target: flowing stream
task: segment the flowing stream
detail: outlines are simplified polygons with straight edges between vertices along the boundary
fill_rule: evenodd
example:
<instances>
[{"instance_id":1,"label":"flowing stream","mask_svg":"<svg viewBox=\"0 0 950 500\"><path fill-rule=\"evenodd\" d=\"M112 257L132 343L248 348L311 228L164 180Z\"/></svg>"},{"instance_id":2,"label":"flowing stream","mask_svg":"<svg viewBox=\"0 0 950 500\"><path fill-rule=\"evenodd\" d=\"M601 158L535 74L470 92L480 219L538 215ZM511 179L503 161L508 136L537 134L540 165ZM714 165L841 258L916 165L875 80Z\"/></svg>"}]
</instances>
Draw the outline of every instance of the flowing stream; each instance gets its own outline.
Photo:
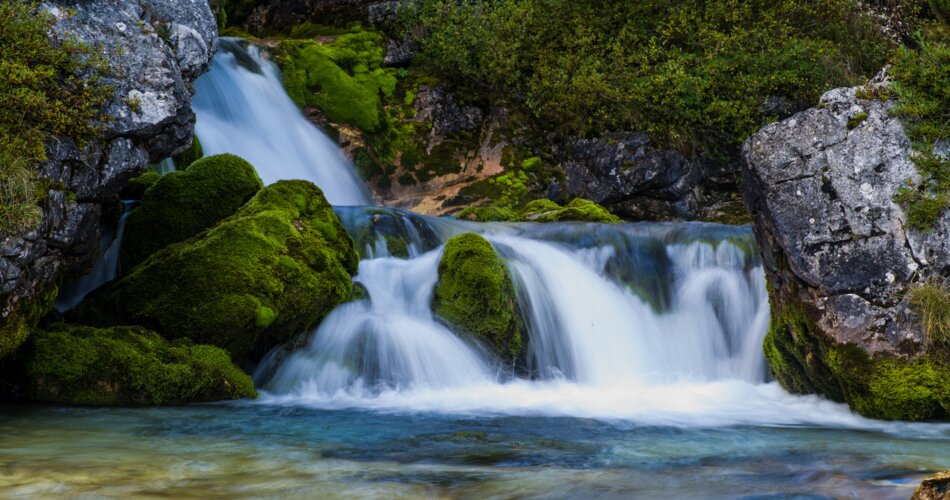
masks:
<instances>
[{"instance_id":1,"label":"flowing stream","mask_svg":"<svg viewBox=\"0 0 950 500\"><path fill-rule=\"evenodd\" d=\"M231 152L251 160L266 182L290 178L310 179L322 187L363 255L355 280L365 287L369 297L339 306L296 348L281 345L266 356L254 375L262 396L256 401L160 409L12 409L0 413L0 429L11 438L0 441L0 485L21 496L194 494L197 488L226 496L541 497L808 497L906 498L924 475L950 466L950 425L876 422L851 413L846 406L814 396L791 395L770 379L761 346L770 321L763 269L749 228L696 223L582 224L484 224L423 216L396 209L362 207L370 198L335 145L305 119L282 90L277 69L256 50L225 39L211 71L196 82L197 132L207 154ZM444 242L465 231L483 234L502 257L515 285L519 316L527 343L524 363L514 367L496 358L478 340L453 332L431 309Z\"/></svg>"},{"instance_id":2,"label":"flowing stream","mask_svg":"<svg viewBox=\"0 0 950 500\"><path fill-rule=\"evenodd\" d=\"M344 157L338 146L305 118L283 89L278 68L255 47L242 48L240 41L222 38L213 63L213 70L196 79L193 107L197 116L196 133L206 155L230 153L240 156L254 165L266 185L281 179L308 179L322 188L329 201L335 205L364 205L370 202L368 191L356 175L351 162Z\"/></svg>"}]
</instances>

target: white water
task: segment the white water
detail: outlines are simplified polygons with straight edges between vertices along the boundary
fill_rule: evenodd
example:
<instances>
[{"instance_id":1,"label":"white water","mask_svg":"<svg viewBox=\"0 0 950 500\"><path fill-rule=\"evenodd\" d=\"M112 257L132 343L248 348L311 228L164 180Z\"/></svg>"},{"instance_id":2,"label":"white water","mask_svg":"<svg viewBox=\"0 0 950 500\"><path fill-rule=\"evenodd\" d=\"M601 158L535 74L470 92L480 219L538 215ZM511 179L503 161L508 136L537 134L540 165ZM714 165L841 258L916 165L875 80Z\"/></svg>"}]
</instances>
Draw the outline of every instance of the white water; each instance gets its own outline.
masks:
<instances>
[{"instance_id":1,"label":"white water","mask_svg":"<svg viewBox=\"0 0 950 500\"><path fill-rule=\"evenodd\" d=\"M99 247L101 252L92 269L89 273L63 285L60 290L54 303L54 307L61 313L72 309L78 305L87 295L118 276L119 270L119 255L126 221L128 216L131 212L130 208L131 202L125 202L126 210L121 216L118 223L113 231L104 232L100 238Z\"/></svg>"},{"instance_id":2,"label":"white water","mask_svg":"<svg viewBox=\"0 0 950 500\"><path fill-rule=\"evenodd\" d=\"M527 325L529 373L515 374L472 340L458 336L433 317L430 307L442 247L407 260L385 257L362 261L356 280L366 285L370 300L340 306L314 333L306 347L288 355L278 349L263 365L256 378L264 387L263 404L302 405L323 408L363 408L381 411L416 411L455 414L569 416L630 421L644 424L701 427L729 425L810 425L885 429L889 426L853 415L847 407L812 396L793 396L769 381L761 347L769 319L763 272L756 259L725 240L715 244L700 241L664 242L663 263L654 272L671 284L667 307L659 311L608 272L609 265L648 257L644 249L618 260L619 249L643 236L627 226L612 245L604 238L587 247L563 242L593 236L595 226L573 225L565 238L526 226L482 225L481 230L506 260L516 286L523 318ZM444 235L473 229L470 224L441 222Z\"/></svg>"},{"instance_id":3,"label":"white water","mask_svg":"<svg viewBox=\"0 0 950 500\"><path fill-rule=\"evenodd\" d=\"M250 161L266 185L282 179L308 179L320 187L333 205L365 205L369 203L368 192L355 173L352 163L343 155L338 146L305 118L283 89L278 68L274 63L266 59L257 47L241 48L235 40L222 39L211 70L196 80L193 107L197 117L196 132L206 155L232 153Z\"/></svg>"}]
</instances>

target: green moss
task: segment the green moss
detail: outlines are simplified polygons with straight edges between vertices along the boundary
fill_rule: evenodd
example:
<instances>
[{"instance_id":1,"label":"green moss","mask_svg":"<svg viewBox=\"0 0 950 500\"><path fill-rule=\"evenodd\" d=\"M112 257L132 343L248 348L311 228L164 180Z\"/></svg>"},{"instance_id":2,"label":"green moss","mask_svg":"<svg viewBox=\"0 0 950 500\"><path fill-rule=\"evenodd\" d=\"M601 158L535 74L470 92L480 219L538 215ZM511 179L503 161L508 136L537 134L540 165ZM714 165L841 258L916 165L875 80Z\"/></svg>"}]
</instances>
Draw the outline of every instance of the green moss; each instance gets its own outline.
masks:
<instances>
[{"instance_id":1,"label":"green moss","mask_svg":"<svg viewBox=\"0 0 950 500\"><path fill-rule=\"evenodd\" d=\"M204 156L204 151L198 138L195 134L189 147L181 153L173 158L177 170L186 170L190 165Z\"/></svg>"},{"instance_id":2,"label":"green moss","mask_svg":"<svg viewBox=\"0 0 950 500\"><path fill-rule=\"evenodd\" d=\"M564 207L548 199L540 199L531 201L520 210L516 210L506 206L493 204L479 207L469 207L456 214L461 219L488 222L547 222L578 221L600 223L620 223L622 220L594 202L577 197Z\"/></svg>"},{"instance_id":3,"label":"green moss","mask_svg":"<svg viewBox=\"0 0 950 500\"><path fill-rule=\"evenodd\" d=\"M277 48L277 60L283 71L284 85L291 98L300 107L315 106L321 109L332 122L350 124L366 132L378 131L383 123L380 115L381 97L392 96L398 80L391 70L380 67L383 57L383 39L380 34L370 31L358 30L341 36L326 44L309 41L286 41Z\"/></svg>"},{"instance_id":4,"label":"green moss","mask_svg":"<svg viewBox=\"0 0 950 500\"><path fill-rule=\"evenodd\" d=\"M401 258L409 258L409 247L408 243L404 238L390 234L386 234L384 238L386 242L387 248L391 256Z\"/></svg>"},{"instance_id":5,"label":"green moss","mask_svg":"<svg viewBox=\"0 0 950 500\"><path fill-rule=\"evenodd\" d=\"M59 290L55 287L50 290L33 298L22 299L14 306L12 311L5 317L0 318L0 360L2 360L21 346L27 339L39 320L43 318L50 310Z\"/></svg>"},{"instance_id":6,"label":"green moss","mask_svg":"<svg viewBox=\"0 0 950 500\"><path fill-rule=\"evenodd\" d=\"M174 172L161 177L145 192L140 205L131 212L126 223L124 239L120 254L121 269L128 271L145 260L148 256L170 244L190 238L234 213L258 191L264 186L251 165L237 156L225 154L203 158L191 164L187 170Z\"/></svg>"},{"instance_id":7,"label":"green moss","mask_svg":"<svg viewBox=\"0 0 950 500\"><path fill-rule=\"evenodd\" d=\"M170 405L219 400L257 397L251 378L232 363L227 352L211 346L169 342L156 333L137 327L119 327L104 329L59 324L48 331L36 331L31 338L24 361L28 384L27 395L33 401L63 404L107 406L122 405Z\"/></svg>"},{"instance_id":8,"label":"green moss","mask_svg":"<svg viewBox=\"0 0 950 500\"><path fill-rule=\"evenodd\" d=\"M128 200L141 200L144 195L145 191L157 182L162 175L152 169L145 172L129 181L129 182L120 194L121 199Z\"/></svg>"},{"instance_id":9,"label":"green moss","mask_svg":"<svg viewBox=\"0 0 950 500\"><path fill-rule=\"evenodd\" d=\"M351 239L319 189L307 181L280 181L261 190L236 213L210 229L188 240L170 245L157 252L118 281L94 294L72 314L77 322L107 326L135 324L152 329L171 339L181 338L225 348L238 360L261 355L273 346L313 327L337 305L349 299L352 292L351 275L356 272L358 257Z\"/></svg>"},{"instance_id":10,"label":"green moss","mask_svg":"<svg viewBox=\"0 0 950 500\"><path fill-rule=\"evenodd\" d=\"M866 113L862 112L857 114L849 119L847 123L847 127L849 130L853 130L866 120L870 116Z\"/></svg>"},{"instance_id":11,"label":"green moss","mask_svg":"<svg viewBox=\"0 0 950 500\"><path fill-rule=\"evenodd\" d=\"M891 355L879 354L873 357L852 344L840 344L820 333L802 310L794 306L778 305L773 300L773 319L764 343L765 355L774 376L788 391L796 393L818 393L834 400L848 403L853 410L867 417L892 420L921 420L944 419L950 417L950 364L945 358L927 352L913 359L901 359Z\"/></svg>"},{"instance_id":12,"label":"green moss","mask_svg":"<svg viewBox=\"0 0 950 500\"><path fill-rule=\"evenodd\" d=\"M466 233L450 239L446 244L439 266L439 280L435 290L434 303L434 312L455 328L483 340L503 359L514 362L522 355L524 347L517 316L514 289L506 267L488 241L476 234Z\"/></svg>"},{"instance_id":13,"label":"green moss","mask_svg":"<svg viewBox=\"0 0 950 500\"><path fill-rule=\"evenodd\" d=\"M494 205L474 207L468 207L459 212L456 216L460 219L484 222L514 222L520 220L518 213L508 207L502 207Z\"/></svg>"},{"instance_id":14,"label":"green moss","mask_svg":"<svg viewBox=\"0 0 950 500\"><path fill-rule=\"evenodd\" d=\"M618 223L622 222L620 218L612 214L604 208L594 202L580 198L576 198L570 202L565 206L553 211L548 210L535 216L531 213L525 212L523 217L529 220L540 222L569 221L576 221L606 223Z\"/></svg>"}]
</instances>

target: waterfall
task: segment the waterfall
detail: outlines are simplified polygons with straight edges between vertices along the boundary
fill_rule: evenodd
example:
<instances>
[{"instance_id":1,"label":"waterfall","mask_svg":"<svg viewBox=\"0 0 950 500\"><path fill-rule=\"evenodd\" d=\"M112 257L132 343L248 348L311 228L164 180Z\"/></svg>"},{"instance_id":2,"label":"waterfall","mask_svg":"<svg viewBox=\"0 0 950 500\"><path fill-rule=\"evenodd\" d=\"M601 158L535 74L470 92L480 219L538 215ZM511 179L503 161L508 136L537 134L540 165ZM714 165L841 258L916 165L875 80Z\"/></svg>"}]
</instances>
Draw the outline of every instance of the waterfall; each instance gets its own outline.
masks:
<instances>
[{"instance_id":1,"label":"waterfall","mask_svg":"<svg viewBox=\"0 0 950 500\"><path fill-rule=\"evenodd\" d=\"M108 231L104 231L100 237L99 246L101 253L90 272L72 281L66 283L61 287L53 306L61 313L72 309L76 306L90 293L118 276L119 268L119 253L127 218L131 211L131 206L136 202L130 201L123 201L125 210L114 228Z\"/></svg>"},{"instance_id":2,"label":"waterfall","mask_svg":"<svg viewBox=\"0 0 950 500\"><path fill-rule=\"evenodd\" d=\"M369 298L341 305L313 332L305 346L295 350L280 347L269 354L255 375L265 404L307 405L323 408L356 408L506 415L563 415L630 420L665 425L803 424L858 425L846 407L812 396L792 396L770 381L761 348L770 313L763 272L750 229L696 223L607 225L574 223L534 224L482 224L426 217L394 209L344 208L337 213L358 242L401 237L418 250L404 259L381 254L362 260L355 280L365 286ZM506 263L513 280L527 339L526 370L511 370L474 339L453 331L430 310L444 241L456 233L477 231L488 239Z\"/></svg>"},{"instance_id":3,"label":"waterfall","mask_svg":"<svg viewBox=\"0 0 950 500\"><path fill-rule=\"evenodd\" d=\"M342 153L337 145L308 121L284 91L277 66L265 58L257 47L242 47L239 41L232 39L221 39L211 70L196 80L193 107L197 116L196 133L206 155L230 153L240 156L253 164L266 185L282 179L308 179L320 187L333 205L367 205L370 198L367 190L355 173L354 166Z\"/></svg>"}]
</instances>

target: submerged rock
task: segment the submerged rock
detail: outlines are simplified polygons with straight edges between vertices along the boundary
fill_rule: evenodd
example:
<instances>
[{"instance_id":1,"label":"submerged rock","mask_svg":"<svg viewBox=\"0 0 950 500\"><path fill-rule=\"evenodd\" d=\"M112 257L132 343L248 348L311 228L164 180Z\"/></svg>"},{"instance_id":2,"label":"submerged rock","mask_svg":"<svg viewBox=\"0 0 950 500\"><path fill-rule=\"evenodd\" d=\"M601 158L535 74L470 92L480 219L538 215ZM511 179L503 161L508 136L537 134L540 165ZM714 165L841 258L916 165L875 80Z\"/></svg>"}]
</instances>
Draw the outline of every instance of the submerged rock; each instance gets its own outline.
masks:
<instances>
[{"instance_id":1,"label":"submerged rock","mask_svg":"<svg viewBox=\"0 0 950 500\"><path fill-rule=\"evenodd\" d=\"M105 329L58 324L45 331L35 331L25 350L22 361L27 379L25 395L31 401L62 404L108 406L125 405L168 405L256 397L256 392L249 376L233 364L227 352L217 347L179 342L171 343L158 334L139 327L118 327Z\"/></svg>"},{"instance_id":2,"label":"submerged rock","mask_svg":"<svg viewBox=\"0 0 950 500\"><path fill-rule=\"evenodd\" d=\"M439 280L435 290L433 307L436 314L456 329L474 336L483 341L503 359L510 362L517 361L522 355L524 347L517 315L514 288L507 268L490 243L482 236L472 233L467 233L452 238L446 243L444 253L439 265Z\"/></svg>"},{"instance_id":3,"label":"submerged rock","mask_svg":"<svg viewBox=\"0 0 950 500\"><path fill-rule=\"evenodd\" d=\"M197 237L168 246L154 254L117 282L96 293L73 313L79 322L105 326L136 324L152 329L171 339L185 338L198 343L215 345L226 349L239 361L259 356L275 345L313 327L337 305L350 299L353 287L351 277L356 271L358 258L351 239L319 189L308 181L280 181L260 191L234 215Z\"/></svg>"},{"instance_id":4,"label":"submerged rock","mask_svg":"<svg viewBox=\"0 0 950 500\"><path fill-rule=\"evenodd\" d=\"M171 172L158 179L145 192L140 205L131 212L127 221L120 256L120 269L130 270L155 252L170 244L183 241L214 225L233 214L264 186L251 165L239 157L227 153L197 160L184 171Z\"/></svg>"},{"instance_id":5,"label":"submerged rock","mask_svg":"<svg viewBox=\"0 0 950 500\"><path fill-rule=\"evenodd\" d=\"M820 393L832 399L846 402L861 414L875 418L921 420L950 417L950 356L934 342L928 342L919 319L905 297L929 276L944 272L950 261L950 215L945 214L931 233L920 233L907 227L905 212L892 200L902 185L919 177L911 158L911 144L900 121L889 112L895 103L872 96L888 94L852 88L831 90L822 97L820 106L765 127L743 144L745 198L754 216L753 228L763 257L772 303L772 325L765 342L765 352L775 378L793 393ZM888 85L883 81L875 81L874 86Z\"/></svg>"},{"instance_id":6,"label":"submerged rock","mask_svg":"<svg viewBox=\"0 0 950 500\"><path fill-rule=\"evenodd\" d=\"M945 471L934 475L924 480L914 493L911 500L950 500L950 471Z\"/></svg>"}]
</instances>

